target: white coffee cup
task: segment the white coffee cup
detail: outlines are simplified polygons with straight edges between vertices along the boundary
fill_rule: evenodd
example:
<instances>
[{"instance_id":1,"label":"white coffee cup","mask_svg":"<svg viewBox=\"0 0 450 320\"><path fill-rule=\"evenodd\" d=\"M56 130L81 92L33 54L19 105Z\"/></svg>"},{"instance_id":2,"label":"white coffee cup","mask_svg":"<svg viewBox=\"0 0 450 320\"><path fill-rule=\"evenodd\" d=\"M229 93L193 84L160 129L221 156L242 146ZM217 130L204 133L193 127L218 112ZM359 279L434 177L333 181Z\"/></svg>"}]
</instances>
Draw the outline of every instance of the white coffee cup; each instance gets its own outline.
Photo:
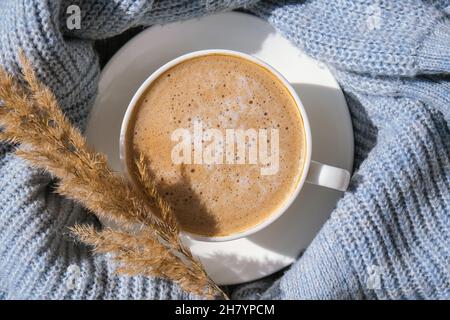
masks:
<instances>
[{"instance_id":1,"label":"white coffee cup","mask_svg":"<svg viewBox=\"0 0 450 320\"><path fill-rule=\"evenodd\" d=\"M154 80L169 69L182 62L193 58L215 54L229 55L241 58L252 62L264 68L281 81L295 101L302 118L305 132L306 147L305 158L303 169L295 190L284 204L267 218L258 224L244 231L224 236L211 237L193 234L187 234L192 238L204 241L229 241L248 236L257 232L266 227L279 218L289 207L297 197L306 182L341 191L345 191L348 186L350 178L350 173L344 169L320 163L311 159L312 149L311 129L306 111L298 95L288 81L278 72L268 64L253 56L232 50L213 49L192 52L181 56L165 64L149 76L137 90L128 106L122 123L120 137L120 156L123 168L128 178L132 178L128 166L128 149L125 144L127 140L126 136L131 117L141 97Z\"/></svg>"}]
</instances>

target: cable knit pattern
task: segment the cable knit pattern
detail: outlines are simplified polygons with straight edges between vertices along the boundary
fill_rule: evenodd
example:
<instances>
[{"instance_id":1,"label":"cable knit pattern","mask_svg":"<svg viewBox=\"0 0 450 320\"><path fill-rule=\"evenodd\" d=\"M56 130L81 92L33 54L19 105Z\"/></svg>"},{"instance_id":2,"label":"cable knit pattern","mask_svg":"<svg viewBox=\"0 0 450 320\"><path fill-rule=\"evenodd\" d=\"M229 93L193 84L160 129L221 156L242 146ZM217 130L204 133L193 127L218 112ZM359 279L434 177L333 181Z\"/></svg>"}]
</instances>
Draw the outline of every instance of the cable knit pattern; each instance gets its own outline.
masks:
<instances>
[{"instance_id":1,"label":"cable knit pattern","mask_svg":"<svg viewBox=\"0 0 450 320\"><path fill-rule=\"evenodd\" d=\"M210 0L195 1L103 0L4 0L0 9L0 62L9 72L18 73L17 50L23 48L40 77L55 93L64 111L74 124L83 129L95 96L99 73L98 59L93 49L93 41L110 37L135 26L159 24L242 7L266 20L309 55L327 64L332 70L345 92L351 112L355 136L355 169L350 186L329 219L301 258L277 280L272 278L234 288L233 298L262 298L285 299L304 298L333 299L397 299L450 298L450 98L450 1L401 0L280 1ZM11 153L11 146L1 144L0 152L0 299L175 299L193 298L168 281L144 277L117 276L109 256L93 256L89 249L67 238L67 227L77 222L99 223L94 217L72 202L53 193L53 180L47 175L32 169ZM80 5L82 16L81 30L68 30L65 23L66 9L71 4Z\"/></svg>"}]
</instances>

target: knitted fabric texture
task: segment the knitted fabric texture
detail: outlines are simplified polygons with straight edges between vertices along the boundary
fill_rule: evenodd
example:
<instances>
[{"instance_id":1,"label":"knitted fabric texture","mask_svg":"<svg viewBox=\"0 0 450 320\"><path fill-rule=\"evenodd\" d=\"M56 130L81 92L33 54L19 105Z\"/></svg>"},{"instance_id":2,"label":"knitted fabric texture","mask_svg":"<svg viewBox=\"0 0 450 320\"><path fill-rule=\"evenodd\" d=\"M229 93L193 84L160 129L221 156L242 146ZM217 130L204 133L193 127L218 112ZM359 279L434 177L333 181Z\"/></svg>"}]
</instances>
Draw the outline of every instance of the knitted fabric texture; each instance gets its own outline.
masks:
<instances>
[{"instance_id":1,"label":"knitted fabric texture","mask_svg":"<svg viewBox=\"0 0 450 320\"><path fill-rule=\"evenodd\" d=\"M140 0L62 0L3 0L0 9L0 63L10 73L18 73L18 49L22 48L30 59L40 79L54 91L64 111L74 124L83 129L96 94L99 72L98 58L93 48L93 41L116 35L134 26L146 26L197 17L207 14L242 7L270 23L307 54L329 65L345 92L351 113L355 137L355 165L350 187L305 253L283 275L234 288L232 298L263 298L284 299L307 298L330 299L393 299L450 298L450 32L449 1L389 0L292 1ZM53 193L53 181L48 175L30 168L13 154L11 145L0 144L0 299L175 299L194 298L169 281L141 276L119 276L114 273L114 265L107 255L93 255L90 249L67 238L67 227L79 222L99 223L95 218L78 205ZM81 8L81 29L68 30L66 26L67 7L74 4Z\"/></svg>"}]
</instances>

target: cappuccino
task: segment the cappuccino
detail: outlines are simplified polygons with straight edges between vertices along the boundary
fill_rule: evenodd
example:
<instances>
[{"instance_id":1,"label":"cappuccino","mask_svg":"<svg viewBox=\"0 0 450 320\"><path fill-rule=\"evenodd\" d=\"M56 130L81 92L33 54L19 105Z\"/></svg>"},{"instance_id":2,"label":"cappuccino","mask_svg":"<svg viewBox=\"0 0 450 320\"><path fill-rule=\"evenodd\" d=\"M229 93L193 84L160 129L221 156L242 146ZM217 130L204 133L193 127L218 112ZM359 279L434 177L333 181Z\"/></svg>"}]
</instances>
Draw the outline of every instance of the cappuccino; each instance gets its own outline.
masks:
<instances>
[{"instance_id":1,"label":"cappuccino","mask_svg":"<svg viewBox=\"0 0 450 320\"><path fill-rule=\"evenodd\" d=\"M143 153L148 159L160 193L173 209L184 231L204 236L224 236L244 231L264 221L285 204L295 190L303 171L306 152L305 131L302 118L295 101L288 90L278 78L265 68L241 57L224 54L210 54L183 61L167 70L154 80L141 96L131 117L125 138L128 157L127 161L129 168L133 168L136 156Z\"/></svg>"}]
</instances>

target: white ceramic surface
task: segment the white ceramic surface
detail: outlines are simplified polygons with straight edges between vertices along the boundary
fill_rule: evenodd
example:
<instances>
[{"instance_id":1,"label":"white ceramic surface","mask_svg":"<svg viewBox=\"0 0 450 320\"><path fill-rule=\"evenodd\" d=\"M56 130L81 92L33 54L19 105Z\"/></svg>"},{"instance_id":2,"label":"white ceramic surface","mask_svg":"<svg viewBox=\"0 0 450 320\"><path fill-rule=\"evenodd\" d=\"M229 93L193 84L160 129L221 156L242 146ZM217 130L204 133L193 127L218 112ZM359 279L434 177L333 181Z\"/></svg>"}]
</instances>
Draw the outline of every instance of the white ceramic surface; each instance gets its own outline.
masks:
<instances>
[{"instance_id":1,"label":"white ceramic surface","mask_svg":"<svg viewBox=\"0 0 450 320\"><path fill-rule=\"evenodd\" d=\"M312 159L351 171L353 160L353 133L348 109L342 92L328 69L322 64L310 59L278 33L265 21L246 14L233 12L214 15L199 19L148 28L136 36L117 52L104 68L100 79L98 96L91 112L86 132L88 140L97 150L106 153L113 169L120 171L119 140L121 123L129 102L143 81L153 72L168 61L188 52L212 48L236 50L258 57L280 72L291 84L299 95L307 112L311 126L312 142ZM200 258L211 277L219 284L234 284L255 280L277 271L295 261L300 252L306 248L331 213L342 193L334 190L307 184L285 214L268 227L246 238L225 242L206 242L185 238L193 253Z\"/></svg>"},{"instance_id":2,"label":"white ceramic surface","mask_svg":"<svg viewBox=\"0 0 450 320\"><path fill-rule=\"evenodd\" d=\"M196 51L185 54L170 61L159 68L146 79L137 90L130 102L125 113L121 127L119 149L122 167L126 176L130 178L130 169L127 164L131 161L127 151L127 134L130 121L142 96L156 79L160 78L161 74L181 63L188 60L199 57L218 54L239 57L260 66L277 77L293 98L303 121L306 151L305 149L305 159L303 169L303 173L299 178L295 189L287 200L279 208L263 221L248 229L240 232L224 236L212 237L204 236L193 234L188 234L192 239L204 241L229 241L247 237L259 231L268 226L280 217L289 207L295 200L306 181L317 185L330 187L333 189L346 191L350 177L350 173L346 170L319 163L311 160L311 150L313 147L311 144L311 130L308 117L305 109L298 95L287 79L286 79L277 71L263 61L253 56L238 51L221 49L210 49Z\"/></svg>"}]
</instances>

